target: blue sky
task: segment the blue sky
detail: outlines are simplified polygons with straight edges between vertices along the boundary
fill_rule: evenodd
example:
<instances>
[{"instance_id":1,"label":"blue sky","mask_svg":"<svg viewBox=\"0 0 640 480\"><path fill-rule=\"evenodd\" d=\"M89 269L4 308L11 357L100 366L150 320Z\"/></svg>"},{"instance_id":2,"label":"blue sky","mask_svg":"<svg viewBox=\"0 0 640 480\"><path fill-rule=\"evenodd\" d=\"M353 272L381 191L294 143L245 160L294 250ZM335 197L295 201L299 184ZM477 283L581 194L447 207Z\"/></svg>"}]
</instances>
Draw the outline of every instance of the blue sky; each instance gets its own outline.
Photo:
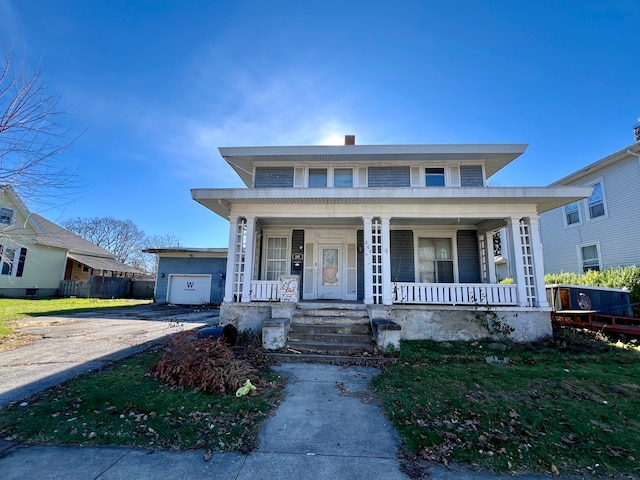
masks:
<instances>
[{"instance_id":1,"label":"blue sky","mask_svg":"<svg viewBox=\"0 0 640 480\"><path fill-rule=\"evenodd\" d=\"M149 235L174 234L188 247L225 247L228 239L228 223L190 199L190 188L244 186L218 153L217 146L274 145L307 145L342 142L345 134L355 134L357 144L487 143L529 143L527 152L493 178L492 184L503 186L545 185L634 142L632 127L640 115L639 1L545 0L530 2L514 0L318 1L245 0L215 1L0 0L0 46L4 52L11 47L32 66L39 64L51 92L62 94L61 105L69 108L64 123L79 139L58 159L78 174L78 187L64 198L29 207L56 222L72 217L109 216L134 222Z\"/></svg>"}]
</instances>

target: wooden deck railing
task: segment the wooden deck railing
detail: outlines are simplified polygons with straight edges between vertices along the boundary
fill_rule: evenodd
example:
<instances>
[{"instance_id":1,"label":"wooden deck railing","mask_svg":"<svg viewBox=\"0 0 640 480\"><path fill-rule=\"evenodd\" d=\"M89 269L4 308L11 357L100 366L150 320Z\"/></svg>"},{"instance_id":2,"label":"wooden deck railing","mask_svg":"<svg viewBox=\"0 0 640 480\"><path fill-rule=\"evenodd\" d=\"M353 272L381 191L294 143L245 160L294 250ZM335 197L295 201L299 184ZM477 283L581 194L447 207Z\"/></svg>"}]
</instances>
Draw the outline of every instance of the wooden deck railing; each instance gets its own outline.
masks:
<instances>
[{"instance_id":1,"label":"wooden deck railing","mask_svg":"<svg viewBox=\"0 0 640 480\"><path fill-rule=\"evenodd\" d=\"M251 301L280 301L280 294L279 290L280 282L279 280L272 281L254 280L251 283Z\"/></svg>"},{"instance_id":2,"label":"wooden deck railing","mask_svg":"<svg viewBox=\"0 0 640 480\"><path fill-rule=\"evenodd\" d=\"M443 284L421 283L393 282L393 303L420 304L463 305L479 305L510 306L518 304L517 286L500 284Z\"/></svg>"}]
</instances>

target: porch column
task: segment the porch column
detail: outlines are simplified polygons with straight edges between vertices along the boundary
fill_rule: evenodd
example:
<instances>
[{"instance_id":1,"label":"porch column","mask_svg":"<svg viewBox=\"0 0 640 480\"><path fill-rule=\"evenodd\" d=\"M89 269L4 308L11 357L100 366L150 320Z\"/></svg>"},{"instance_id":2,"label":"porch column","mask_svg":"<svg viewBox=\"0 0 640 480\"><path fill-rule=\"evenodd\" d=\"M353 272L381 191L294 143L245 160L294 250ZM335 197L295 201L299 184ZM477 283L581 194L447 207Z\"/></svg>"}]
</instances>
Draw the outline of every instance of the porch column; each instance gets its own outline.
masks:
<instances>
[{"instance_id":1,"label":"porch column","mask_svg":"<svg viewBox=\"0 0 640 480\"><path fill-rule=\"evenodd\" d=\"M382 301L383 305L392 305L393 301L391 279L390 250L390 217L381 217L381 221L382 231L381 233L382 241Z\"/></svg>"},{"instance_id":2,"label":"porch column","mask_svg":"<svg viewBox=\"0 0 640 480\"><path fill-rule=\"evenodd\" d=\"M238 225L238 216L230 216L229 221L229 236L225 283L225 291L223 301L226 302L233 302L233 294L235 273L234 269L236 264L235 260L236 256L237 239L236 237Z\"/></svg>"},{"instance_id":3,"label":"porch column","mask_svg":"<svg viewBox=\"0 0 640 480\"><path fill-rule=\"evenodd\" d=\"M246 242L244 268L244 280L242 292L242 302L244 303L251 302L251 282L253 278L254 256L255 233L256 217L254 216L248 216L246 219Z\"/></svg>"},{"instance_id":4,"label":"porch column","mask_svg":"<svg viewBox=\"0 0 640 480\"><path fill-rule=\"evenodd\" d=\"M530 237L533 259L535 284L537 301L537 306L543 308L548 308L549 306L547 299L544 278L544 274L543 251L539 226L539 217L528 217L528 220L530 228Z\"/></svg>"},{"instance_id":5,"label":"porch column","mask_svg":"<svg viewBox=\"0 0 640 480\"><path fill-rule=\"evenodd\" d=\"M363 217L363 223L364 229L363 233L364 251L364 304L373 305L373 290L372 281L373 277L372 252L372 217Z\"/></svg>"},{"instance_id":6,"label":"porch column","mask_svg":"<svg viewBox=\"0 0 640 480\"><path fill-rule=\"evenodd\" d=\"M518 291L518 305L523 307L527 306L527 293L523 259L522 245L519 225L520 219L516 217L507 218L507 229L509 233L511 247L509 254L509 261L512 266L511 272Z\"/></svg>"}]
</instances>

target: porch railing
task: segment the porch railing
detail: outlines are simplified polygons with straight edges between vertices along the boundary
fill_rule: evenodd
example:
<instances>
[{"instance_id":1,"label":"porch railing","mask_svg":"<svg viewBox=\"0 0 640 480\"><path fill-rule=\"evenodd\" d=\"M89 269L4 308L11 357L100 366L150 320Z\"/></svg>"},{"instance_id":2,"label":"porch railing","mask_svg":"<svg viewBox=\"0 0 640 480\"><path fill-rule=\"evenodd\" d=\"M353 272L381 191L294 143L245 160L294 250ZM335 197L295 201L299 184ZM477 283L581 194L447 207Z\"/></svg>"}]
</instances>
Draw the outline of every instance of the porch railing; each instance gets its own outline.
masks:
<instances>
[{"instance_id":1,"label":"porch railing","mask_svg":"<svg viewBox=\"0 0 640 480\"><path fill-rule=\"evenodd\" d=\"M393 303L421 304L464 305L486 305L505 306L518 304L517 285L491 284L459 284L404 283L394 282L393 287Z\"/></svg>"},{"instance_id":2,"label":"porch railing","mask_svg":"<svg viewBox=\"0 0 640 480\"><path fill-rule=\"evenodd\" d=\"M279 289L280 285L280 280L271 281L252 280L251 285L251 301L280 301L280 293Z\"/></svg>"}]
</instances>

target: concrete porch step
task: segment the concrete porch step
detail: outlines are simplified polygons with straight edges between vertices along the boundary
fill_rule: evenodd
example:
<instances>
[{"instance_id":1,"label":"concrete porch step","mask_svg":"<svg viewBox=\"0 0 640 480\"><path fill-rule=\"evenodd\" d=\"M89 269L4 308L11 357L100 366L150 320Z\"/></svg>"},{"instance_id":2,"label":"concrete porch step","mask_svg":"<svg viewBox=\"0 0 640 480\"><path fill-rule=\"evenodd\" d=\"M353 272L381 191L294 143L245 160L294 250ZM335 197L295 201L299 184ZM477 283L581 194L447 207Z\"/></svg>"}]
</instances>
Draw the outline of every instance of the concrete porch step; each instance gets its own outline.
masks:
<instances>
[{"instance_id":1,"label":"concrete porch step","mask_svg":"<svg viewBox=\"0 0 640 480\"><path fill-rule=\"evenodd\" d=\"M358 342L343 342L339 343L331 342L308 340L288 340L286 348L305 353L320 353L343 354L356 354L365 352L371 350L374 346L373 342L366 343Z\"/></svg>"},{"instance_id":2,"label":"concrete porch step","mask_svg":"<svg viewBox=\"0 0 640 480\"><path fill-rule=\"evenodd\" d=\"M282 363L318 363L340 365L363 365L381 367L397 362L398 358L392 357L366 356L360 355L338 355L326 354L304 353L283 353L268 353L268 355Z\"/></svg>"},{"instance_id":3,"label":"concrete porch step","mask_svg":"<svg viewBox=\"0 0 640 480\"><path fill-rule=\"evenodd\" d=\"M293 330L289 332L289 341L310 341L326 343L333 343L337 344L344 343L362 344L365 346L369 347L372 341L372 337L371 333L330 332L326 332L308 331L310 332L296 331Z\"/></svg>"},{"instance_id":4,"label":"concrete porch step","mask_svg":"<svg viewBox=\"0 0 640 480\"><path fill-rule=\"evenodd\" d=\"M291 330L297 333L339 334L368 334L371 338L371 328L369 322L349 323L306 323L298 322L296 318L291 326Z\"/></svg>"},{"instance_id":5,"label":"concrete porch step","mask_svg":"<svg viewBox=\"0 0 640 480\"><path fill-rule=\"evenodd\" d=\"M292 316L292 324L303 324L310 325L321 324L344 325L369 325L370 322L368 316L360 316L356 317L352 316L341 316L327 315L325 311L325 315L316 315L305 313L304 315L297 313Z\"/></svg>"}]
</instances>

